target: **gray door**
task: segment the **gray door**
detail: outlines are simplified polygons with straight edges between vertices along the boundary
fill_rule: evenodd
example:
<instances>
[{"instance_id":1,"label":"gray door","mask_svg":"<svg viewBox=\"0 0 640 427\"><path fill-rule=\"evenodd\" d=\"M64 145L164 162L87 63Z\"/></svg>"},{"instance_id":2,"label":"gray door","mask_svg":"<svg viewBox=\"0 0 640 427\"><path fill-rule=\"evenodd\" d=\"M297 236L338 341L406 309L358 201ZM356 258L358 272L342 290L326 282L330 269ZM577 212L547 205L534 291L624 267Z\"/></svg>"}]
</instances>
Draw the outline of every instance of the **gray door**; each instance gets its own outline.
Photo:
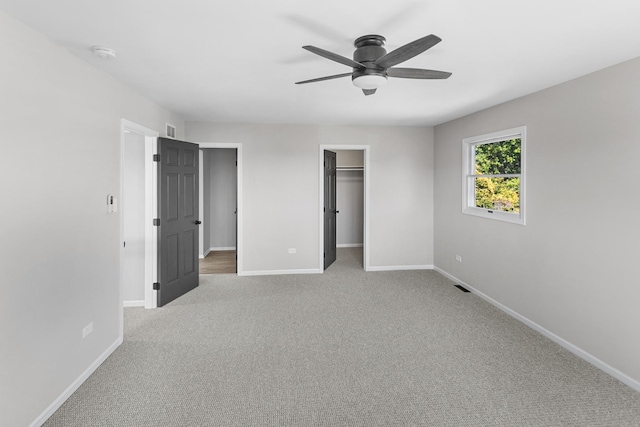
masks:
<instances>
[{"instance_id":1,"label":"gray door","mask_svg":"<svg viewBox=\"0 0 640 427\"><path fill-rule=\"evenodd\" d=\"M326 150L324 152L324 269L327 269L336 259L336 215L338 212L336 209L336 153Z\"/></svg>"},{"instance_id":2,"label":"gray door","mask_svg":"<svg viewBox=\"0 0 640 427\"><path fill-rule=\"evenodd\" d=\"M199 148L197 144L162 138L158 138L159 165L158 170L158 202L159 216L158 239L158 298L157 305L162 306L177 298L198 286L199 282L198 246L199 204Z\"/></svg>"}]
</instances>

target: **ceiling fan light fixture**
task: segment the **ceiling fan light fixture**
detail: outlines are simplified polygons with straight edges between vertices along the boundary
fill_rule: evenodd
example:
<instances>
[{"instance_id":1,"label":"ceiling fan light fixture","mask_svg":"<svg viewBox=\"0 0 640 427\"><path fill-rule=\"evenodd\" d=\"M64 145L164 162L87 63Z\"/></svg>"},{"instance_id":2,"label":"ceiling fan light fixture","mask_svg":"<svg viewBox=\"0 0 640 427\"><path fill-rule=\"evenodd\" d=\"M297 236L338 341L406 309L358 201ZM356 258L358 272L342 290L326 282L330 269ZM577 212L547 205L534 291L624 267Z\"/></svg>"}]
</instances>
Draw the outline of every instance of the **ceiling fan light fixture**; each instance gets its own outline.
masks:
<instances>
[{"instance_id":1,"label":"ceiling fan light fixture","mask_svg":"<svg viewBox=\"0 0 640 427\"><path fill-rule=\"evenodd\" d=\"M387 79L385 76L378 74L366 74L368 75L363 75L353 78L352 83L357 87L363 89L376 89L387 84Z\"/></svg>"}]
</instances>

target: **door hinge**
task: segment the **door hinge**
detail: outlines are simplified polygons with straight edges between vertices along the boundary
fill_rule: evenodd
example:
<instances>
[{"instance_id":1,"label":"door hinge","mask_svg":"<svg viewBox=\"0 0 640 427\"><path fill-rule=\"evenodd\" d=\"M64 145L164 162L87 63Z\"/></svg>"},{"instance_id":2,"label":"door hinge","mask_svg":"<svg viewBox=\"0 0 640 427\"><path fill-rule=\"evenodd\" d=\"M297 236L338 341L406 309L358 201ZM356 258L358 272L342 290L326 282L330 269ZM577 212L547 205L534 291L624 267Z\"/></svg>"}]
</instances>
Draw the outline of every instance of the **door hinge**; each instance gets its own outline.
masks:
<instances>
[{"instance_id":1,"label":"door hinge","mask_svg":"<svg viewBox=\"0 0 640 427\"><path fill-rule=\"evenodd\" d=\"M238 164L237 159L235 162L235 165L237 168Z\"/></svg>"},{"instance_id":2,"label":"door hinge","mask_svg":"<svg viewBox=\"0 0 640 427\"><path fill-rule=\"evenodd\" d=\"M154 283L153 284L153 290L160 290L160 283L156 282Z\"/></svg>"},{"instance_id":3,"label":"door hinge","mask_svg":"<svg viewBox=\"0 0 640 427\"><path fill-rule=\"evenodd\" d=\"M156 162L160 162L161 157L160 154L154 154L153 157L153 161Z\"/></svg>"},{"instance_id":4,"label":"door hinge","mask_svg":"<svg viewBox=\"0 0 640 427\"><path fill-rule=\"evenodd\" d=\"M327 252L323 253L323 258L326 258L326 253Z\"/></svg>"},{"instance_id":5,"label":"door hinge","mask_svg":"<svg viewBox=\"0 0 640 427\"><path fill-rule=\"evenodd\" d=\"M158 218L154 218L153 221L153 225L156 226L160 226L160 219Z\"/></svg>"}]
</instances>

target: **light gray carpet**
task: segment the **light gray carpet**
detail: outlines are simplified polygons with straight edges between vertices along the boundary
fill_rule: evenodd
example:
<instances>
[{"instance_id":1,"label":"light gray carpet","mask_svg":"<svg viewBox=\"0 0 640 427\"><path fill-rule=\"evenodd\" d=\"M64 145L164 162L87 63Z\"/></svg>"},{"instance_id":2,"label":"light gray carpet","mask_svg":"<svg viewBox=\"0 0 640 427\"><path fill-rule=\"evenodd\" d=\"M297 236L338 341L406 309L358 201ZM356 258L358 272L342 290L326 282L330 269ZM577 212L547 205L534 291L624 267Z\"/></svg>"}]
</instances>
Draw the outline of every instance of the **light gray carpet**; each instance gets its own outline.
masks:
<instances>
[{"instance_id":1,"label":"light gray carpet","mask_svg":"<svg viewBox=\"0 0 640 427\"><path fill-rule=\"evenodd\" d=\"M203 276L200 287L159 310L125 309L125 342L47 422L47 426L528 426L640 426L640 394L600 371L470 293L463 293L434 271L418 271L365 273L361 268L360 250L340 249L337 262L322 275L239 277L232 275Z\"/></svg>"}]
</instances>

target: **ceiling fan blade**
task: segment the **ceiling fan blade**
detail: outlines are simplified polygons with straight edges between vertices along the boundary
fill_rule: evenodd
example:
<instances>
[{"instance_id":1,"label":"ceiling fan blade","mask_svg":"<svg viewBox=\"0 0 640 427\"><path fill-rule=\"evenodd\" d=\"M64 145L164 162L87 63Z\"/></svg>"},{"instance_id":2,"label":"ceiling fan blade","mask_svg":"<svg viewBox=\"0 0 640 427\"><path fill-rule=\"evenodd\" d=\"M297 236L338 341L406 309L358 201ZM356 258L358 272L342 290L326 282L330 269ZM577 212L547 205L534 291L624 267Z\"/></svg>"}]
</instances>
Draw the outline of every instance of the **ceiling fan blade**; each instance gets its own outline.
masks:
<instances>
[{"instance_id":1,"label":"ceiling fan blade","mask_svg":"<svg viewBox=\"0 0 640 427\"><path fill-rule=\"evenodd\" d=\"M364 68L366 67L362 64L354 61L350 59L334 53L312 46L303 46L303 50L304 49L323 57L345 65L355 68Z\"/></svg>"},{"instance_id":2,"label":"ceiling fan blade","mask_svg":"<svg viewBox=\"0 0 640 427\"><path fill-rule=\"evenodd\" d=\"M419 39L407 44L388 53L375 61L376 64L384 68L389 68L408 60L429 49L441 41L439 37L432 34Z\"/></svg>"},{"instance_id":3,"label":"ceiling fan blade","mask_svg":"<svg viewBox=\"0 0 640 427\"><path fill-rule=\"evenodd\" d=\"M350 76L353 74L351 73L344 73L342 74L334 75L308 80L303 81L295 82L295 84L303 84L316 82L334 79L344 77Z\"/></svg>"},{"instance_id":4,"label":"ceiling fan blade","mask_svg":"<svg viewBox=\"0 0 640 427\"><path fill-rule=\"evenodd\" d=\"M387 70L387 75L390 77L400 78L417 79L446 79L452 75L453 73L434 70L421 69L409 68L391 68Z\"/></svg>"},{"instance_id":5,"label":"ceiling fan blade","mask_svg":"<svg viewBox=\"0 0 640 427\"><path fill-rule=\"evenodd\" d=\"M372 95L376 92L376 89L362 89L363 92L365 96Z\"/></svg>"}]
</instances>

